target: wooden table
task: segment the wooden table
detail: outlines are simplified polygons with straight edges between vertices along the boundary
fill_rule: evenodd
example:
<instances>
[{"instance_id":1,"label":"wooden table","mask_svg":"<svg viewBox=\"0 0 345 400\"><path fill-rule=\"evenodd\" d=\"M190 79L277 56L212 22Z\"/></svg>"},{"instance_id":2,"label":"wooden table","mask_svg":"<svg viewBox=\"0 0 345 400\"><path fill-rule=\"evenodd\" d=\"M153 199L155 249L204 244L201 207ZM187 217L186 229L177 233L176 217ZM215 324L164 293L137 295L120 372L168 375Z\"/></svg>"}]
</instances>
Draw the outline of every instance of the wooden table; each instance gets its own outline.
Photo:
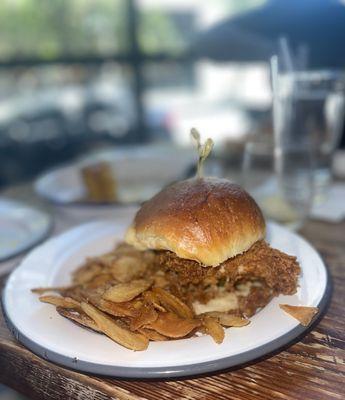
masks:
<instances>
[{"instance_id":1,"label":"wooden table","mask_svg":"<svg viewBox=\"0 0 345 400\"><path fill-rule=\"evenodd\" d=\"M309 221L301 233L320 251L329 267L333 279L334 291L331 304L321 322L298 342L274 354L242 367L206 376L184 379L159 380L153 381L112 379L78 373L50 363L36 356L17 342L12 336L7 328L0 309L0 382L5 384L34 399L119 399L124 400L155 399L159 400L180 399L199 400L224 399L301 399L306 400L345 399L345 222L338 225ZM4 285L5 277L1 277L0 285Z\"/></svg>"}]
</instances>

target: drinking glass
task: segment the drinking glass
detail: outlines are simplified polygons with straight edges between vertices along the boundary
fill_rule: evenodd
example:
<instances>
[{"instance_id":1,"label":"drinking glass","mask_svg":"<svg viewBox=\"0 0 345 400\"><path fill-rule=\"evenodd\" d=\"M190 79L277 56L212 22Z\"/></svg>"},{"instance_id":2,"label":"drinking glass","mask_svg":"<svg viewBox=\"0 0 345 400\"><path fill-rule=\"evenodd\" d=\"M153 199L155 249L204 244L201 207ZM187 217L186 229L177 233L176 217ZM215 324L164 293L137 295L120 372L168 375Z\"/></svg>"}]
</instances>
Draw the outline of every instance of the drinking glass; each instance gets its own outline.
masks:
<instances>
[{"instance_id":1,"label":"drinking glass","mask_svg":"<svg viewBox=\"0 0 345 400\"><path fill-rule=\"evenodd\" d=\"M313 202L313 195L314 189L311 153L302 148L295 147L285 148L284 151L278 150L272 143L256 142L250 142L245 145L242 169L242 181L245 188L254 198L257 202L262 210L266 218L274 220L290 228L295 230L300 228L307 217Z\"/></svg>"},{"instance_id":2,"label":"drinking glass","mask_svg":"<svg viewBox=\"0 0 345 400\"><path fill-rule=\"evenodd\" d=\"M302 72L279 73L277 79L277 84L274 90L274 100L273 104L274 118L275 145L283 154L300 148L312 158L314 170L315 194L319 200L325 197L329 185L331 181L331 170L332 156L341 136L344 121L345 103L344 89L345 83L343 74L333 71L306 71Z\"/></svg>"}]
</instances>

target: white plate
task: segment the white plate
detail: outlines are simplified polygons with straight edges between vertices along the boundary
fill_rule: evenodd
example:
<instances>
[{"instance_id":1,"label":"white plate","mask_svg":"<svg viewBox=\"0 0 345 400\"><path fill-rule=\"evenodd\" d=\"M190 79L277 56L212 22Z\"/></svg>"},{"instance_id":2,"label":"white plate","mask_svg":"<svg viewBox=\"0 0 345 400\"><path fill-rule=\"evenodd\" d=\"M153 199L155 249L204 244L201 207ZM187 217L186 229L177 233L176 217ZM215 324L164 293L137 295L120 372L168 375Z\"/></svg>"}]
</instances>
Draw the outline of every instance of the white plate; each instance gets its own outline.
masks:
<instances>
[{"instance_id":1,"label":"white plate","mask_svg":"<svg viewBox=\"0 0 345 400\"><path fill-rule=\"evenodd\" d=\"M304 239L280 226L270 223L268 227L268 239L272 246L298 257L303 271L298 292L292 296L281 296L271 301L265 308L252 318L251 324L239 329L233 328L227 329L224 341L221 345L215 344L210 336L204 336L174 341L150 343L148 351L136 352L123 348L106 337L81 328L57 314L51 305L40 303L30 289L35 287L64 285L70 283L70 275L87 257L101 254L111 249L116 241L122 240L127 223L106 222L95 222L82 225L50 240L33 251L11 275L4 291L4 309L10 326L17 339L37 354L49 360L78 370L114 376L147 378L152 377L183 376L217 370L247 362L274 350L294 339L306 329L298 324L296 320L285 314L279 307L279 303L298 305L318 306L322 309L326 301L327 273L325 266L319 255Z\"/></svg>"},{"instance_id":2,"label":"white plate","mask_svg":"<svg viewBox=\"0 0 345 400\"><path fill-rule=\"evenodd\" d=\"M16 201L4 199L0 199L0 261L10 258L31 247L46 237L51 226L51 218L47 214Z\"/></svg>"},{"instance_id":3,"label":"white plate","mask_svg":"<svg viewBox=\"0 0 345 400\"><path fill-rule=\"evenodd\" d=\"M55 204L61 205L86 204L93 208L103 206L98 203L92 203L82 200L85 196L85 188L81 176L80 171L83 166L105 161L110 164L117 182L118 202L122 204L141 202L150 198L164 186L179 178L195 160L194 152L175 148L145 147L134 147L117 150L110 150L96 154L78 162L56 168L45 173L37 179L34 186L37 194Z\"/></svg>"}]
</instances>

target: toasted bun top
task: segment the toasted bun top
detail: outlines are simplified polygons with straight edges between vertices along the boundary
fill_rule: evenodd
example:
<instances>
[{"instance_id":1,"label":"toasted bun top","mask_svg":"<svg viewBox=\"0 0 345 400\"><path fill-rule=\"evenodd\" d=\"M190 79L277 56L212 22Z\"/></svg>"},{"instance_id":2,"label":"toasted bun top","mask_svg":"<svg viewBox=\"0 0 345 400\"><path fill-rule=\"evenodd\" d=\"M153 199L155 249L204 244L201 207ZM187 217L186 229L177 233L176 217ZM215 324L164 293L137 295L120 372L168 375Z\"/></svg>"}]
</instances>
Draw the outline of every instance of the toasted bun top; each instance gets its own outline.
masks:
<instances>
[{"instance_id":1,"label":"toasted bun top","mask_svg":"<svg viewBox=\"0 0 345 400\"><path fill-rule=\"evenodd\" d=\"M169 250L182 258L194 260L206 266L216 266L224 261L249 249L255 242L264 238L265 234L265 224L263 216L258 206L251 196L239 186L224 179L210 178L194 178L173 184L161 191L148 201L144 203L137 213L132 224L126 233L126 242L140 249Z\"/></svg>"}]
</instances>

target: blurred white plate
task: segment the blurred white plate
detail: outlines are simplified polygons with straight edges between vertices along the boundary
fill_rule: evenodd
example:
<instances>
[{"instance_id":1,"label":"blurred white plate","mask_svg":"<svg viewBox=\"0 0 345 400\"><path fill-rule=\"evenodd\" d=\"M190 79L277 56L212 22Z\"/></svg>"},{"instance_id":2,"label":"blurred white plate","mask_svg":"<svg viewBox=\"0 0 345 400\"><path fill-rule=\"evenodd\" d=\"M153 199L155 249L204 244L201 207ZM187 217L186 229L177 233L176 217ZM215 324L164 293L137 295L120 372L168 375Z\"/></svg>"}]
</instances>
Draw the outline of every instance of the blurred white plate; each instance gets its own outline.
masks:
<instances>
[{"instance_id":1,"label":"blurred white plate","mask_svg":"<svg viewBox=\"0 0 345 400\"><path fill-rule=\"evenodd\" d=\"M143 378L158 377L185 376L219 370L250 361L277 349L295 338L307 329L279 308L279 303L298 305L319 306L321 310L325 307L327 295L325 295L328 284L327 273L324 263L312 246L299 236L276 224L268 224L268 241L275 247L283 251L297 256L302 268L303 273L297 293L292 296L281 296L272 300L267 306L251 319L251 324L240 329L234 328L227 329L224 341L221 345L215 344L209 335L173 341L151 343L146 351L135 352L122 347L104 336L81 328L57 314L53 306L39 302L37 296L29 290L34 287L67 285L70 281L71 273L89 256L99 255L113 248L115 242L122 240L126 228L130 221L129 217L127 222L95 222L82 225L50 240L30 253L11 275L4 291L3 304L8 323L16 338L34 352L47 360L81 371L114 376Z\"/></svg>"},{"instance_id":2,"label":"blurred white plate","mask_svg":"<svg viewBox=\"0 0 345 400\"><path fill-rule=\"evenodd\" d=\"M49 215L33 208L27 206L19 202L5 199L0 199L0 262L14 256L38 243L47 236L51 226L51 219Z\"/></svg>"},{"instance_id":3,"label":"blurred white plate","mask_svg":"<svg viewBox=\"0 0 345 400\"><path fill-rule=\"evenodd\" d=\"M123 204L136 203L144 201L151 197L166 185L181 177L194 160L195 156L194 151L174 148L145 146L110 150L103 151L89 156L79 161L69 165L59 167L47 172L37 179L35 183L35 190L42 197L56 204L63 205L77 205L86 204L91 207L105 205L98 203L92 203L82 200L85 196L85 188L80 173L81 167L104 161L108 162L111 166L118 185L118 203Z\"/></svg>"}]
</instances>

